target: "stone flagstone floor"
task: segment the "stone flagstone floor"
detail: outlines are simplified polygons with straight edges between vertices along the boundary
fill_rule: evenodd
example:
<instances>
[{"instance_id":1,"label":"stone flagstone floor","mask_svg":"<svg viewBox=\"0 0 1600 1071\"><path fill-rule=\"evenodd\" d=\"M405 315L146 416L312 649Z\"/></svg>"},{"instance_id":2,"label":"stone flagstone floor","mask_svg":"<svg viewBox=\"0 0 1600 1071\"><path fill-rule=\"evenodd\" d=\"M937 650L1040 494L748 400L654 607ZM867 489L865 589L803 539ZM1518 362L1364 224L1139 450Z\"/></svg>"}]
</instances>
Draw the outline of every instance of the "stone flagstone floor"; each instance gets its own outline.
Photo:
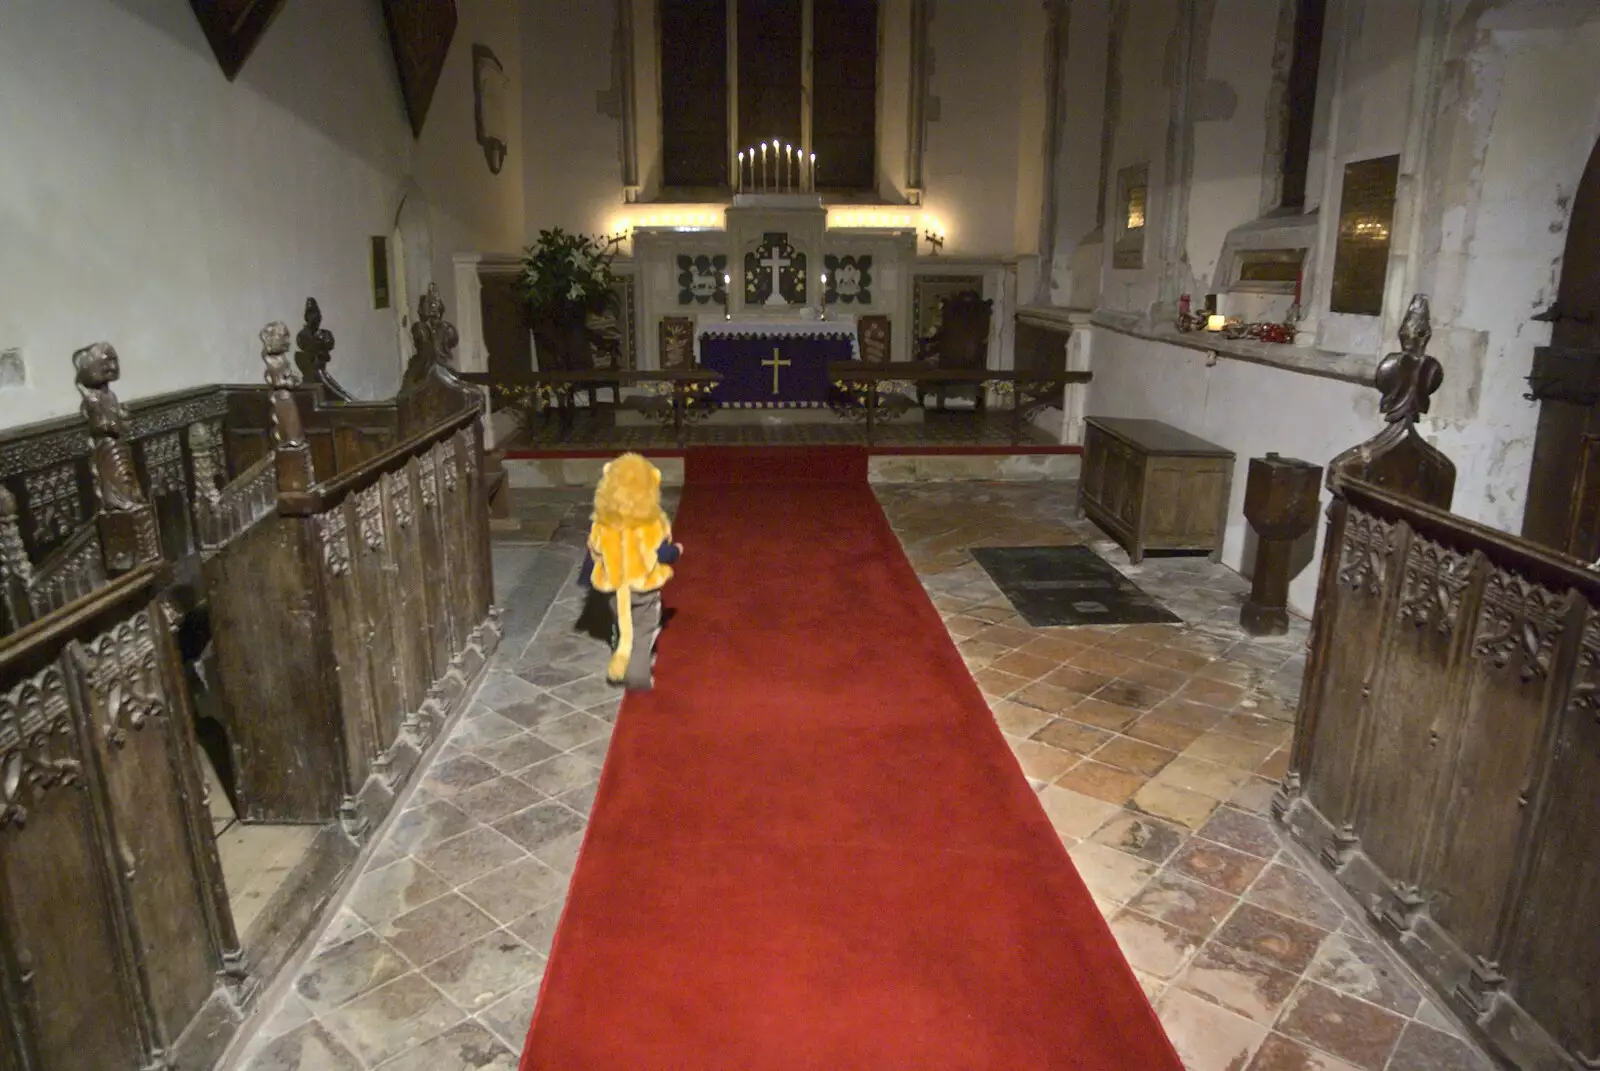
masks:
<instances>
[{"instance_id":1,"label":"stone flagstone floor","mask_svg":"<svg viewBox=\"0 0 1600 1071\"><path fill-rule=\"evenodd\" d=\"M1202 558L1149 558L1138 567L1073 512L1071 485L951 483L880 487L880 500L981 687L1007 740L1191 1071L1488 1071L1490 1064L1399 962L1382 948L1364 919L1287 846L1265 816L1286 752L1304 661L1306 621L1278 640L1251 641L1236 626L1246 584L1235 574ZM516 538L546 543L496 546L497 595L508 610L506 639L476 700L456 726L280 1004L263 1010L263 1025L236 1066L256 1071L505 1071L515 1068L620 703L601 677L605 648L573 631L582 602L569 580L580 556L587 518L586 491L518 492ZM966 549L983 545L1056 545L1087 542L1183 619L1184 625L1035 630L1018 618Z\"/></svg>"}]
</instances>

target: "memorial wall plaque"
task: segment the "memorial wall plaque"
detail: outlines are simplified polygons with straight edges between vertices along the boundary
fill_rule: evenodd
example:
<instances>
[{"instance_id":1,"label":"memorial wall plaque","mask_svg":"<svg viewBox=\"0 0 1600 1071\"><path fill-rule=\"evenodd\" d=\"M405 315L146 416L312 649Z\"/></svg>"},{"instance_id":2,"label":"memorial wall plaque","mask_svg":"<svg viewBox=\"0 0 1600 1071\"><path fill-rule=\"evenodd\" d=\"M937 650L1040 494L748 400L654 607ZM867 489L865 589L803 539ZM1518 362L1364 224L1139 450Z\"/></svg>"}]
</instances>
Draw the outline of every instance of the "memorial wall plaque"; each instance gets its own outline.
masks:
<instances>
[{"instance_id":1,"label":"memorial wall plaque","mask_svg":"<svg viewBox=\"0 0 1600 1071\"><path fill-rule=\"evenodd\" d=\"M1371 316L1381 316L1391 241L1400 157L1395 155L1348 163L1344 171L1330 306L1331 312Z\"/></svg>"}]
</instances>

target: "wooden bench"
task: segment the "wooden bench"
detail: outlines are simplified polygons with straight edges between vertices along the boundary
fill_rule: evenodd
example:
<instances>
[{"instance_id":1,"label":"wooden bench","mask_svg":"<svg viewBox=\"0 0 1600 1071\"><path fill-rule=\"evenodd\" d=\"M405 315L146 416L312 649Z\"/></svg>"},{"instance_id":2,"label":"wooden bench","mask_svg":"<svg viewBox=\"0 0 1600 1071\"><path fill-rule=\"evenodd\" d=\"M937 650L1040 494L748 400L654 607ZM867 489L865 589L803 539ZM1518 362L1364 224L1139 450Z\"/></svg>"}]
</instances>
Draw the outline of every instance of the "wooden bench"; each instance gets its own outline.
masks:
<instances>
[{"instance_id":1,"label":"wooden bench","mask_svg":"<svg viewBox=\"0 0 1600 1071\"><path fill-rule=\"evenodd\" d=\"M846 389L862 389L865 397L867 440L872 443L876 423L882 411L879 392L883 382L910 382L919 388L919 394L929 386L1009 384L1014 392L1011 427L1013 444L1020 443L1026 418L1042 407L1057 403L1066 385L1088 383L1092 378L1092 372L1057 370L1001 370L981 368L937 368L921 362L873 363L852 361L828 363L829 381Z\"/></svg>"},{"instance_id":2,"label":"wooden bench","mask_svg":"<svg viewBox=\"0 0 1600 1071\"><path fill-rule=\"evenodd\" d=\"M1148 550L1207 550L1214 561L1219 558L1224 537L1234 461L1234 453L1158 421L1089 416L1086 421L1083 467L1079 487L1079 503L1084 512L1126 550L1134 563L1141 561Z\"/></svg>"}]
</instances>

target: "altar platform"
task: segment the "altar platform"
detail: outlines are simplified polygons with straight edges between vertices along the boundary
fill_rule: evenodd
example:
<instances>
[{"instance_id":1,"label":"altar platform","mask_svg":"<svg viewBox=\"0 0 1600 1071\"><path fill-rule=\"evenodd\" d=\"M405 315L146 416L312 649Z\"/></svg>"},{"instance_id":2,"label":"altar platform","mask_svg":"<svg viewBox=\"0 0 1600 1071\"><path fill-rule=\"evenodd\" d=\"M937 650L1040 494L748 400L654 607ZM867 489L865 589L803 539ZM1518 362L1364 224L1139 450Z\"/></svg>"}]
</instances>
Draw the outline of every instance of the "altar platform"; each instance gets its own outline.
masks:
<instances>
[{"instance_id":1,"label":"altar platform","mask_svg":"<svg viewBox=\"0 0 1600 1071\"><path fill-rule=\"evenodd\" d=\"M665 484L676 485L682 479L682 457L699 445L798 446L837 445L866 446L871 454L870 479L876 483L970 480L1021 481L1072 481L1079 477L1081 446L1061 444L1037 427L1025 427L1021 442L1014 442L1009 412L927 411L918 422L880 424L869 446L863 424L836 419L823 423L787 421L762 424L697 423L689 430L687 444L679 447L672 426L618 424L609 405L582 411L565 433L556 422L537 421L502 444L509 487L592 487L605 460L627 451L641 452L659 465Z\"/></svg>"}]
</instances>

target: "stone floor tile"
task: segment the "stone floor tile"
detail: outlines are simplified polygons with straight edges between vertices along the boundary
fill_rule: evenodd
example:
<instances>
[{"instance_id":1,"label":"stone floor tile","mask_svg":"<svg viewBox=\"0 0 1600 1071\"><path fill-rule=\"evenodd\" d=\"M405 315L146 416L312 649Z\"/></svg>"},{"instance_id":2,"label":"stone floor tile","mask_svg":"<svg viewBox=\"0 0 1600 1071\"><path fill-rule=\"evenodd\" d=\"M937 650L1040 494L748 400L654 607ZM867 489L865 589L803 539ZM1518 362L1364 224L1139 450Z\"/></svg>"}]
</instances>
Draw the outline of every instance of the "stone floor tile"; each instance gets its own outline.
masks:
<instances>
[{"instance_id":1,"label":"stone floor tile","mask_svg":"<svg viewBox=\"0 0 1600 1071\"><path fill-rule=\"evenodd\" d=\"M561 898L540 908L509 926L509 930L542 955L548 957L553 943L554 936L565 908L565 899Z\"/></svg>"},{"instance_id":2,"label":"stone floor tile","mask_svg":"<svg viewBox=\"0 0 1600 1071\"><path fill-rule=\"evenodd\" d=\"M602 675L593 675L550 689L551 694L577 708L582 709L617 697L618 688L608 683Z\"/></svg>"},{"instance_id":3,"label":"stone floor tile","mask_svg":"<svg viewBox=\"0 0 1600 1071\"><path fill-rule=\"evenodd\" d=\"M1175 986L1169 986L1156 1006L1158 1014L1187 1071L1237 1071L1248 1064L1265 1039L1267 1028Z\"/></svg>"},{"instance_id":4,"label":"stone floor tile","mask_svg":"<svg viewBox=\"0 0 1600 1071\"><path fill-rule=\"evenodd\" d=\"M575 867L584 836L584 831L579 831L551 841L533 852L535 858L560 873L571 875Z\"/></svg>"},{"instance_id":5,"label":"stone floor tile","mask_svg":"<svg viewBox=\"0 0 1600 1071\"><path fill-rule=\"evenodd\" d=\"M303 1026L314 1018L314 1014L308 1005L293 992L285 994L278 1006L263 1018L255 1039L264 1042L280 1037Z\"/></svg>"},{"instance_id":6,"label":"stone floor tile","mask_svg":"<svg viewBox=\"0 0 1600 1071\"><path fill-rule=\"evenodd\" d=\"M480 1023L469 1020L425 1043L383 1064L377 1071L517 1071L518 1055Z\"/></svg>"},{"instance_id":7,"label":"stone floor tile","mask_svg":"<svg viewBox=\"0 0 1600 1071\"><path fill-rule=\"evenodd\" d=\"M1200 940L1194 935L1172 925L1142 914L1132 909L1123 909L1111 918L1110 927L1125 957L1131 966L1164 981L1169 981L1179 973L1200 945Z\"/></svg>"},{"instance_id":8,"label":"stone floor tile","mask_svg":"<svg viewBox=\"0 0 1600 1071\"><path fill-rule=\"evenodd\" d=\"M1040 790L1039 801L1057 833L1081 840L1089 837L1121 811L1116 805L1066 789L1052 785Z\"/></svg>"},{"instance_id":9,"label":"stone floor tile","mask_svg":"<svg viewBox=\"0 0 1600 1071\"><path fill-rule=\"evenodd\" d=\"M364 1065L346 1044L329 1031L321 1022L312 1021L273 1040L259 1048L244 1064L246 1071L365 1071Z\"/></svg>"},{"instance_id":10,"label":"stone floor tile","mask_svg":"<svg viewBox=\"0 0 1600 1071\"><path fill-rule=\"evenodd\" d=\"M1152 711L1163 720L1203 732L1215 728L1227 715L1227 711L1196 702L1179 694L1164 701Z\"/></svg>"},{"instance_id":11,"label":"stone floor tile","mask_svg":"<svg viewBox=\"0 0 1600 1071\"><path fill-rule=\"evenodd\" d=\"M1297 975L1272 966L1214 939L1205 945L1174 984L1265 1026L1271 1024L1300 981Z\"/></svg>"},{"instance_id":12,"label":"stone floor tile","mask_svg":"<svg viewBox=\"0 0 1600 1071\"><path fill-rule=\"evenodd\" d=\"M507 835L527 850L536 854L544 847L559 839L582 830L586 823L582 816L553 801L547 801L518 812L494 824L494 828Z\"/></svg>"},{"instance_id":13,"label":"stone floor tile","mask_svg":"<svg viewBox=\"0 0 1600 1071\"><path fill-rule=\"evenodd\" d=\"M357 882L346 906L370 926L380 926L401 915L447 894L451 889L450 883L414 858L406 857L380 869L367 871Z\"/></svg>"},{"instance_id":14,"label":"stone floor tile","mask_svg":"<svg viewBox=\"0 0 1600 1071\"><path fill-rule=\"evenodd\" d=\"M1079 762L1056 779L1055 784L1062 788L1119 806L1127 802L1147 782L1145 777L1088 759Z\"/></svg>"},{"instance_id":15,"label":"stone floor tile","mask_svg":"<svg viewBox=\"0 0 1600 1071\"><path fill-rule=\"evenodd\" d=\"M1189 831L1173 824L1145 815L1129 811L1124 811L1103 825L1090 839L1094 842L1158 865L1166 862L1189 835Z\"/></svg>"},{"instance_id":16,"label":"stone floor tile","mask_svg":"<svg viewBox=\"0 0 1600 1071\"><path fill-rule=\"evenodd\" d=\"M493 823L541 800L543 795L520 779L509 776L503 776L478 786L456 797L452 802L477 822Z\"/></svg>"},{"instance_id":17,"label":"stone floor tile","mask_svg":"<svg viewBox=\"0 0 1600 1071\"><path fill-rule=\"evenodd\" d=\"M575 666L552 663L542 658L532 664L518 664L514 670L518 676L541 689L551 689L571 684L586 677L589 671Z\"/></svg>"},{"instance_id":18,"label":"stone floor tile","mask_svg":"<svg viewBox=\"0 0 1600 1071\"><path fill-rule=\"evenodd\" d=\"M1150 781L1135 794L1131 801L1131 807L1158 818L1163 818L1193 830L1199 828L1207 821L1218 805L1216 799L1170 785Z\"/></svg>"},{"instance_id":19,"label":"stone floor tile","mask_svg":"<svg viewBox=\"0 0 1600 1071\"><path fill-rule=\"evenodd\" d=\"M1122 732L1131 738L1152 744L1169 751L1180 752L1203 734L1204 730L1169 720L1158 713L1143 716Z\"/></svg>"},{"instance_id":20,"label":"stone floor tile","mask_svg":"<svg viewBox=\"0 0 1600 1071\"><path fill-rule=\"evenodd\" d=\"M554 797L556 801L581 815L587 820L590 816L598 793L599 785L598 780Z\"/></svg>"},{"instance_id":21,"label":"stone floor tile","mask_svg":"<svg viewBox=\"0 0 1600 1071\"><path fill-rule=\"evenodd\" d=\"M998 699L1002 699L1014 696L1031 683L1028 679L996 669L991 665L973 672L972 676L984 693ZM1019 697L1022 701L1027 702L1025 698Z\"/></svg>"},{"instance_id":22,"label":"stone floor tile","mask_svg":"<svg viewBox=\"0 0 1600 1071\"><path fill-rule=\"evenodd\" d=\"M337 912L316 941L315 951L319 953L323 950L353 939L369 930L367 923L346 906ZM369 865L368 871L375 869Z\"/></svg>"},{"instance_id":23,"label":"stone floor tile","mask_svg":"<svg viewBox=\"0 0 1600 1071\"><path fill-rule=\"evenodd\" d=\"M294 995L313 1014L326 1013L363 994L398 978L412 970L410 964L384 940L369 932L318 953L308 962L294 982Z\"/></svg>"},{"instance_id":24,"label":"stone floor tile","mask_svg":"<svg viewBox=\"0 0 1600 1071\"><path fill-rule=\"evenodd\" d=\"M1197 834L1204 839L1224 845L1236 851L1262 859L1270 860L1282 849L1282 841L1270 822L1261 816L1225 806L1216 810Z\"/></svg>"},{"instance_id":25,"label":"stone floor tile","mask_svg":"<svg viewBox=\"0 0 1600 1071\"><path fill-rule=\"evenodd\" d=\"M1157 870L1155 864L1092 842L1083 842L1071 849L1070 854L1080 876L1092 894L1098 898L1113 903L1125 903L1136 896Z\"/></svg>"},{"instance_id":26,"label":"stone floor tile","mask_svg":"<svg viewBox=\"0 0 1600 1071\"><path fill-rule=\"evenodd\" d=\"M563 750L542 739L531 732L522 732L476 749L474 753L492 766L499 773L511 773L558 754Z\"/></svg>"},{"instance_id":27,"label":"stone floor tile","mask_svg":"<svg viewBox=\"0 0 1600 1071\"><path fill-rule=\"evenodd\" d=\"M473 751L519 735L524 731L520 725L492 711L481 716L463 722L452 735L451 742L459 747Z\"/></svg>"},{"instance_id":28,"label":"stone floor tile","mask_svg":"<svg viewBox=\"0 0 1600 1071\"><path fill-rule=\"evenodd\" d=\"M1328 931L1283 916L1249 903L1242 903L1213 936L1213 943L1230 948L1246 961L1276 968L1298 977L1309 967L1329 935Z\"/></svg>"},{"instance_id":29,"label":"stone floor tile","mask_svg":"<svg viewBox=\"0 0 1600 1071\"><path fill-rule=\"evenodd\" d=\"M1077 706L1084 698L1081 694L1041 681L1025 685L1009 697L1015 702L1038 709L1049 714L1059 716L1067 713Z\"/></svg>"},{"instance_id":30,"label":"stone floor tile","mask_svg":"<svg viewBox=\"0 0 1600 1071\"><path fill-rule=\"evenodd\" d=\"M542 970L538 977L529 979L525 985L477 1014L476 1019L489 1029L514 1052L520 1053L524 1047L543 976Z\"/></svg>"},{"instance_id":31,"label":"stone floor tile","mask_svg":"<svg viewBox=\"0 0 1600 1071\"><path fill-rule=\"evenodd\" d=\"M1247 772L1180 755L1153 778L1152 782L1206 796L1218 801L1227 800L1249 776Z\"/></svg>"},{"instance_id":32,"label":"stone floor tile","mask_svg":"<svg viewBox=\"0 0 1600 1071\"><path fill-rule=\"evenodd\" d=\"M458 837L443 841L419 852L417 858L453 886L460 886L480 876L514 861L526 857L523 849L499 832L487 827L480 827Z\"/></svg>"},{"instance_id":33,"label":"stone floor tile","mask_svg":"<svg viewBox=\"0 0 1600 1071\"><path fill-rule=\"evenodd\" d=\"M430 799L419 806L412 807L403 812L391 828L387 839L397 849L403 852L412 853L465 832L478 824L464 812L447 801Z\"/></svg>"},{"instance_id":34,"label":"stone floor tile","mask_svg":"<svg viewBox=\"0 0 1600 1071\"><path fill-rule=\"evenodd\" d=\"M1025 776L1035 781L1048 782L1055 780L1081 761L1079 756L1036 741L1028 740L1010 740L1010 746Z\"/></svg>"},{"instance_id":35,"label":"stone floor tile","mask_svg":"<svg viewBox=\"0 0 1600 1071\"><path fill-rule=\"evenodd\" d=\"M1310 875L1275 862L1261 876L1244 897L1248 902L1325 930L1336 930L1345 920L1344 912Z\"/></svg>"},{"instance_id":36,"label":"stone floor tile","mask_svg":"<svg viewBox=\"0 0 1600 1071\"><path fill-rule=\"evenodd\" d=\"M1091 696L1113 682L1114 678L1069 664L1056 669L1043 677L1043 682L1053 687L1083 698ZM1089 648L1080 648L1078 653L1082 653Z\"/></svg>"},{"instance_id":37,"label":"stone floor tile","mask_svg":"<svg viewBox=\"0 0 1600 1071\"><path fill-rule=\"evenodd\" d=\"M1168 692L1123 678L1118 678L1093 693L1093 698L1143 713L1148 711L1169 697Z\"/></svg>"},{"instance_id":38,"label":"stone floor tile","mask_svg":"<svg viewBox=\"0 0 1600 1071\"><path fill-rule=\"evenodd\" d=\"M1175 752L1125 736L1117 736L1093 753L1092 758L1097 762L1115 767L1149 778L1158 773L1177 756Z\"/></svg>"},{"instance_id":39,"label":"stone floor tile","mask_svg":"<svg viewBox=\"0 0 1600 1071\"><path fill-rule=\"evenodd\" d=\"M1121 732L1138 720L1142 715L1141 711L1097 698L1091 697L1076 704L1065 714L1073 720L1114 732Z\"/></svg>"},{"instance_id":40,"label":"stone floor tile","mask_svg":"<svg viewBox=\"0 0 1600 1071\"><path fill-rule=\"evenodd\" d=\"M1407 1021L1385 1010L1314 983L1302 984L1290 1000L1277 1025L1279 1031L1341 1058L1363 1071L1382 1071L1401 1036Z\"/></svg>"},{"instance_id":41,"label":"stone floor tile","mask_svg":"<svg viewBox=\"0 0 1600 1071\"><path fill-rule=\"evenodd\" d=\"M462 1021L465 1015L419 974L413 973L372 991L324 1017L323 1023L370 1068L445 1032Z\"/></svg>"},{"instance_id":42,"label":"stone floor tile","mask_svg":"<svg viewBox=\"0 0 1600 1071\"><path fill-rule=\"evenodd\" d=\"M505 929L491 933L422 968L421 973L457 1006L469 1012L481 1011L526 983L529 978L543 971L544 956Z\"/></svg>"},{"instance_id":43,"label":"stone floor tile","mask_svg":"<svg viewBox=\"0 0 1600 1071\"><path fill-rule=\"evenodd\" d=\"M1200 940L1208 938L1236 906L1237 900L1220 891L1193 881L1169 870L1162 870L1129 902L1129 906L1143 914L1190 933Z\"/></svg>"},{"instance_id":44,"label":"stone floor tile","mask_svg":"<svg viewBox=\"0 0 1600 1071\"><path fill-rule=\"evenodd\" d=\"M421 782L436 798L449 799L477 785L494 778L501 772L494 767L471 753L464 753L434 763Z\"/></svg>"},{"instance_id":45,"label":"stone floor tile","mask_svg":"<svg viewBox=\"0 0 1600 1071\"><path fill-rule=\"evenodd\" d=\"M1286 746L1290 741L1293 733L1292 726L1255 713L1237 709L1217 723L1213 731L1259 744L1269 745L1275 748Z\"/></svg>"},{"instance_id":46,"label":"stone floor tile","mask_svg":"<svg viewBox=\"0 0 1600 1071\"><path fill-rule=\"evenodd\" d=\"M1059 662L1040 656L1026 653L1020 650L1014 650L994 660L988 668L1020 677L1027 681L1036 680L1058 668Z\"/></svg>"},{"instance_id":47,"label":"stone floor tile","mask_svg":"<svg viewBox=\"0 0 1600 1071\"><path fill-rule=\"evenodd\" d=\"M1267 1037L1246 1071L1359 1071L1348 1063L1308 1047L1299 1042L1274 1032Z\"/></svg>"},{"instance_id":48,"label":"stone floor tile","mask_svg":"<svg viewBox=\"0 0 1600 1071\"><path fill-rule=\"evenodd\" d=\"M1491 1071L1492 1065L1478 1049L1463 1039L1416 1022L1410 1022L1405 1028L1400 1040L1391 1057L1387 1071Z\"/></svg>"},{"instance_id":49,"label":"stone floor tile","mask_svg":"<svg viewBox=\"0 0 1600 1071\"><path fill-rule=\"evenodd\" d=\"M531 700L540 694L539 689L524 679L512 673L491 669L486 675L482 685L475 696L475 701L496 710Z\"/></svg>"},{"instance_id":50,"label":"stone floor tile","mask_svg":"<svg viewBox=\"0 0 1600 1071\"><path fill-rule=\"evenodd\" d=\"M488 874L462 887L461 894L502 924L516 922L538 908L565 897L569 881L569 876L536 859L526 858Z\"/></svg>"},{"instance_id":51,"label":"stone floor tile","mask_svg":"<svg viewBox=\"0 0 1600 1071\"><path fill-rule=\"evenodd\" d=\"M1233 807L1262 816L1270 814L1273 800L1279 789L1279 782L1256 776L1249 778L1234 791L1227 801Z\"/></svg>"},{"instance_id":52,"label":"stone floor tile","mask_svg":"<svg viewBox=\"0 0 1600 1071\"><path fill-rule=\"evenodd\" d=\"M1111 732L1067 719L1047 717L1048 723L1031 735L1033 739L1064 751L1084 756L1091 754L1115 736Z\"/></svg>"},{"instance_id":53,"label":"stone floor tile","mask_svg":"<svg viewBox=\"0 0 1600 1071\"><path fill-rule=\"evenodd\" d=\"M533 731L535 735L551 745L564 752L596 740L609 739L612 729L609 723L585 713L580 712L565 718L545 723Z\"/></svg>"},{"instance_id":54,"label":"stone floor tile","mask_svg":"<svg viewBox=\"0 0 1600 1071\"><path fill-rule=\"evenodd\" d=\"M1183 753L1185 757L1201 760L1246 771L1256 771L1277 749L1274 745L1256 743L1225 734L1214 729L1196 739Z\"/></svg>"},{"instance_id":55,"label":"stone floor tile","mask_svg":"<svg viewBox=\"0 0 1600 1071\"><path fill-rule=\"evenodd\" d=\"M601 771L599 766L576 755L560 754L527 767L518 773L518 778L545 795L558 796L597 781Z\"/></svg>"},{"instance_id":56,"label":"stone floor tile","mask_svg":"<svg viewBox=\"0 0 1600 1071\"><path fill-rule=\"evenodd\" d=\"M415 965L425 965L494 930L497 924L490 916L460 895L451 893L392 920L378 931L385 940Z\"/></svg>"},{"instance_id":57,"label":"stone floor tile","mask_svg":"<svg viewBox=\"0 0 1600 1071\"><path fill-rule=\"evenodd\" d=\"M1379 1006L1403 1016L1414 1016L1420 1009L1422 996L1393 955L1373 943L1336 933L1326 940L1306 975L1310 979L1343 993Z\"/></svg>"},{"instance_id":58,"label":"stone floor tile","mask_svg":"<svg viewBox=\"0 0 1600 1071\"><path fill-rule=\"evenodd\" d=\"M1002 732L1009 736L1026 739L1033 736L1053 720L1053 716L1044 711L1009 700L1000 700L991 707L997 723Z\"/></svg>"},{"instance_id":59,"label":"stone floor tile","mask_svg":"<svg viewBox=\"0 0 1600 1071\"><path fill-rule=\"evenodd\" d=\"M1177 853L1169 864L1169 868L1190 878L1234 896L1241 895L1256 879L1267 865L1267 860L1246 854L1197 836L1188 841Z\"/></svg>"}]
</instances>

